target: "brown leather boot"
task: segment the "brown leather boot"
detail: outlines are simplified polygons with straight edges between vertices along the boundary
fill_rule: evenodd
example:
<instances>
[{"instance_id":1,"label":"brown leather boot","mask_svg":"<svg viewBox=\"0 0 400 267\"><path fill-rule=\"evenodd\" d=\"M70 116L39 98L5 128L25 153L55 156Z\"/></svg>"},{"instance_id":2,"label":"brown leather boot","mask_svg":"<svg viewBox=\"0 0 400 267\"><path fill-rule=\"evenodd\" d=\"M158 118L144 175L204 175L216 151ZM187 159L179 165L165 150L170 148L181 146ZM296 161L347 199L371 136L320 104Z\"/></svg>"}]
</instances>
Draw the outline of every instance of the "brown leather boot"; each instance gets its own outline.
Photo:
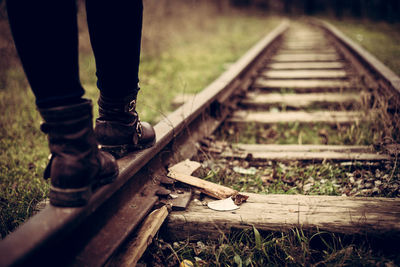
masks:
<instances>
[{"instance_id":1,"label":"brown leather boot","mask_svg":"<svg viewBox=\"0 0 400 267\"><path fill-rule=\"evenodd\" d=\"M112 182L118 175L118 168L115 160L113 156L105 152L98 150L98 145L94 135L92 123L92 108L91 101L84 99L82 103L39 110L45 122L41 126L41 130L48 135L49 145L51 156L50 161L44 173L44 179L51 178L50 199L50 203L57 206L61 206L72 207L85 205L88 201L92 193L93 188L105 184Z\"/></svg>"},{"instance_id":2,"label":"brown leather boot","mask_svg":"<svg viewBox=\"0 0 400 267\"><path fill-rule=\"evenodd\" d=\"M149 123L140 121L138 114L136 111L136 94L132 94L122 99L112 99L101 95L98 101L99 107L99 118L96 119L95 134L102 150L109 152L118 158L131 151L144 149L153 146L155 142L155 132L153 127Z\"/></svg>"}]
</instances>

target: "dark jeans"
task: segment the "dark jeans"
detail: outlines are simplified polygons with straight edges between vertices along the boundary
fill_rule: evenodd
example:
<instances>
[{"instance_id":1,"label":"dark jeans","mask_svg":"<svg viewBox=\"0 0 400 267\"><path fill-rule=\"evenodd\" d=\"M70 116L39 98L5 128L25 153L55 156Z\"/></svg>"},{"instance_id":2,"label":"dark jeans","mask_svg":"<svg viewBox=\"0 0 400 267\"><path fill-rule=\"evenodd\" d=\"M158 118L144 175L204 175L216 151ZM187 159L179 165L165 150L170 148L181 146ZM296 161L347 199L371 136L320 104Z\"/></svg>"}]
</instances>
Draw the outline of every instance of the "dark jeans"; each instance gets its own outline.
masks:
<instances>
[{"instance_id":1,"label":"dark jeans","mask_svg":"<svg viewBox=\"0 0 400 267\"><path fill-rule=\"evenodd\" d=\"M83 95L84 91L79 79L77 9L75 0L7 0L7 7L9 20L15 43L28 80L36 97L36 102L39 107L48 107L62 105L66 103L73 103ZM137 91L143 9L142 0L86 0L86 7L90 38L96 61L96 73L98 80L97 84L103 95L113 98L117 98L129 95Z\"/></svg>"}]
</instances>

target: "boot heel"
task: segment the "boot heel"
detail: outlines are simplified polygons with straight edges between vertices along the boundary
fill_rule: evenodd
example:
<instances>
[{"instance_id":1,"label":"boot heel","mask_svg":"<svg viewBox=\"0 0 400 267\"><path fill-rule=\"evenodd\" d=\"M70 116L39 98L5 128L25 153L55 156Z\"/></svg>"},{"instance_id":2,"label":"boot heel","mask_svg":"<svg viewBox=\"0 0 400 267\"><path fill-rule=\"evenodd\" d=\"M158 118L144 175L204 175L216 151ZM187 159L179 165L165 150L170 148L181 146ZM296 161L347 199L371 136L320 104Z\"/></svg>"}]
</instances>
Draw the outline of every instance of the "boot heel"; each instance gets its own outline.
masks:
<instances>
[{"instance_id":1,"label":"boot heel","mask_svg":"<svg viewBox=\"0 0 400 267\"><path fill-rule=\"evenodd\" d=\"M94 191L98 188L104 185L109 184L115 181L118 176L118 172L114 174L115 175L99 178L98 182L97 182L93 185L92 190Z\"/></svg>"},{"instance_id":2,"label":"boot heel","mask_svg":"<svg viewBox=\"0 0 400 267\"><path fill-rule=\"evenodd\" d=\"M112 155L117 159L118 159L133 151L134 150L132 145L99 145L100 150L110 153Z\"/></svg>"},{"instance_id":3,"label":"boot heel","mask_svg":"<svg viewBox=\"0 0 400 267\"><path fill-rule=\"evenodd\" d=\"M91 186L83 187L84 188L70 189L64 189L51 186L49 195L50 199L50 203L55 206L70 207L77 207L86 205L92 194L92 191Z\"/></svg>"},{"instance_id":4,"label":"boot heel","mask_svg":"<svg viewBox=\"0 0 400 267\"><path fill-rule=\"evenodd\" d=\"M140 150L143 150L151 147L155 145L155 140L153 140L149 142L144 144L139 144L133 145L129 144L121 145L99 145L100 150L107 152L111 154L117 159L118 159L128 154L128 153Z\"/></svg>"}]
</instances>

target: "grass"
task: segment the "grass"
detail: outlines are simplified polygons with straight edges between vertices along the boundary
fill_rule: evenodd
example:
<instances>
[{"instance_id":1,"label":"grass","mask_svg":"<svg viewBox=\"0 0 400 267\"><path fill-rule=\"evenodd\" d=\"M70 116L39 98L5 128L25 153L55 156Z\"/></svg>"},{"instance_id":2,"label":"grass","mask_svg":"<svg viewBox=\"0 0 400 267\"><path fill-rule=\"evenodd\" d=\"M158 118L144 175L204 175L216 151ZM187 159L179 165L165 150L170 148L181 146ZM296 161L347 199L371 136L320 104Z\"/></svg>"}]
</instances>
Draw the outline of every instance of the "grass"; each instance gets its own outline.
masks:
<instances>
[{"instance_id":1,"label":"grass","mask_svg":"<svg viewBox=\"0 0 400 267\"><path fill-rule=\"evenodd\" d=\"M366 20L359 20L347 18L339 21L334 19L330 21L348 36L358 43L375 56L391 69L398 75L400 75L400 23L391 24L386 22L381 22Z\"/></svg>"},{"instance_id":2,"label":"grass","mask_svg":"<svg viewBox=\"0 0 400 267\"><path fill-rule=\"evenodd\" d=\"M176 2L181 7L167 11L178 14L166 14L167 3L162 1L153 6L149 0L145 4L145 20L143 36L143 44L140 74L142 90L139 95L138 110L142 120L155 123L172 109L170 101L176 94L184 92L197 93L219 75L248 49L278 24L280 19L276 17L267 18L229 10L217 16L216 11L209 6L199 4L197 12L193 13L196 3ZM41 178L46 165L48 152L46 136L39 129L41 119L34 105L34 97L29 89L21 67L15 58L8 58L9 64L1 69L2 85L0 92L0 112L7 115L0 118L0 233L2 238L15 229L18 225L31 216L35 209L36 204L48 195L49 183ZM86 96L94 101L94 117L98 115L96 102L99 93L95 86L95 65L86 30L84 12L79 14L80 30L80 70L81 80L86 90ZM6 26L7 22L3 19L0 24L3 30L1 34L1 42L9 43L10 51L9 55L15 55L12 45L9 30Z\"/></svg>"},{"instance_id":3,"label":"grass","mask_svg":"<svg viewBox=\"0 0 400 267\"><path fill-rule=\"evenodd\" d=\"M209 240L205 242L192 240L188 240L170 243L165 241L162 235L158 236L153 242L145 254L141 261L152 266L176 266L185 260L193 263L197 266L327 266L394 266L400 263L400 258L395 249L388 247L382 242L373 243L364 236L356 240L352 237L323 232L312 234L296 228L286 232L273 233L267 232L263 233L254 228L250 229L234 231L228 236L223 236L218 240Z\"/></svg>"},{"instance_id":4,"label":"grass","mask_svg":"<svg viewBox=\"0 0 400 267\"><path fill-rule=\"evenodd\" d=\"M295 122L293 123L283 123L272 125L267 125L247 124L242 126L225 124L217 134L218 138L229 142L255 144L317 144L340 145L368 145L380 143L385 131L374 122L346 125L329 125L321 123L305 124Z\"/></svg>"},{"instance_id":5,"label":"grass","mask_svg":"<svg viewBox=\"0 0 400 267\"><path fill-rule=\"evenodd\" d=\"M196 176L212 182L230 187L241 192L247 192L265 194L291 194L353 196L374 197L400 197L400 171L398 164L387 162L383 164L373 165L363 165L359 163L354 164L325 162L319 163L304 163L295 161L289 162L252 162L227 159L205 159L202 163L204 167Z\"/></svg>"}]
</instances>

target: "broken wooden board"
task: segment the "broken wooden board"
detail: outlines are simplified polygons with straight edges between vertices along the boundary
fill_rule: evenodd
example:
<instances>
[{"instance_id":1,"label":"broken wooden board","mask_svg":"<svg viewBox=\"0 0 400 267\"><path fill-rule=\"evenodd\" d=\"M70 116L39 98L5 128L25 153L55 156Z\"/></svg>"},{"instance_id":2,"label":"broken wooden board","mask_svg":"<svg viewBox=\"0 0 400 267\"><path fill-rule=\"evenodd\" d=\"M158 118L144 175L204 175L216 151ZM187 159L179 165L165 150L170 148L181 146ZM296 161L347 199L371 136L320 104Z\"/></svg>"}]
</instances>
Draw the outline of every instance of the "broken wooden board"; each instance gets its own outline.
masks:
<instances>
[{"instance_id":1,"label":"broken wooden board","mask_svg":"<svg viewBox=\"0 0 400 267\"><path fill-rule=\"evenodd\" d=\"M336 54L321 54L315 53L313 54L285 54L277 55L271 58L271 61L280 62L309 62L328 61L337 61L342 60L340 56Z\"/></svg>"},{"instance_id":2,"label":"broken wooden board","mask_svg":"<svg viewBox=\"0 0 400 267\"><path fill-rule=\"evenodd\" d=\"M136 237L127 245L123 254L118 260L118 263L115 263L115 266L135 266L147 248L151 243L154 237L167 217L168 215L168 210L165 205L149 214L144 221L141 226Z\"/></svg>"},{"instance_id":3,"label":"broken wooden board","mask_svg":"<svg viewBox=\"0 0 400 267\"><path fill-rule=\"evenodd\" d=\"M279 79L343 79L347 78L347 73L343 70L269 70L261 72L261 75L266 78Z\"/></svg>"},{"instance_id":4,"label":"broken wooden board","mask_svg":"<svg viewBox=\"0 0 400 267\"><path fill-rule=\"evenodd\" d=\"M184 160L186 161L182 161L168 168L169 170L170 171L183 174L190 175L201 167L201 163L195 161L191 161L188 159Z\"/></svg>"},{"instance_id":5,"label":"broken wooden board","mask_svg":"<svg viewBox=\"0 0 400 267\"><path fill-rule=\"evenodd\" d=\"M179 193L176 194L175 197L167 201L167 203L171 205L173 211L174 210L186 210L186 209L190 202L192 197L192 190L187 188L185 189L178 189ZM171 196L176 193L177 190L170 195Z\"/></svg>"},{"instance_id":6,"label":"broken wooden board","mask_svg":"<svg viewBox=\"0 0 400 267\"><path fill-rule=\"evenodd\" d=\"M392 156L376 153L372 147L368 146L344 146L322 145L281 145L253 144L255 145L247 144L235 144L233 150L227 150L221 153L220 157L240 159L250 159L256 161L290 161L294 160L301 161L309 161L320 162L328 160L337 161L374 161L391 160Z\"/></svg>"},{"instance_id":7,"label":"broken wooden board","mask_svg":"<svg viewBox=\"0 0 400 267\"><path fill-rule=\"evenodd\" d=\"M310 123L345 124L349 124L357 122L367 118L364 113L360 112L352 111L321 111L309 112L299 111L277 112L257 112L237 111L233 113L232 117L228 119L229 122L238 123L254 123L265 124L288 123L293 122L306 123Z\"/></svg>"},{"instance_id":8,"label":"broken wooden board","mask_svg":"<svg viewBox=\"0 0 400 267\"><path fill-rule=\"evenodd\" d=\"M303 70L316 69L320 70L327 69L343 69L346 65L342 62L273 62L275 63L271 63L266 66L270 69L277 70Z\"/></svg>"},{"instance_id":9,"label":"broken wooden board","mask_svg":"<svg viewBox=\"0 0 400 267\"><path fill-rule=\"evenodd\" d=\"M170 171L167 176L183 183L193 186L199 189L203 193L215 198L220 199L224 199L235 195L238 193L237 191L227 187L207 181L193 176L181 173L178 173L174 171Z\"/></svg>"},{"instance_id":10,"label":"broken wooden board","mask_svg":"<svg viewBox=\"0 0 400 267\"><path fill-rule=\"evenodd\" d=\"M189 189L181 188L176 188L175 186L175 190L171 197L174 195L174 197L173 198L168 200L167 203L171 205L173 210L185 210L189 204L190 201L192 197L192 191L189 187ZM176 173L181 173L186 175L190 175L201 167L201 165L199 162L191 161L188 159L185 160L180 162L170 167L169 166L169 171L172 171Z\"/></svg>"},{"instance_id":11,"label":"broken wooden board","mask_svg":"<svg viewBox=\"0 0 400 267\"><path fill-rule=\"evenodd\" d=\"M332 104L336 103L338 104L342 103L343 104L356 103L361 101L360 94L350 93L321 93L299 94L289 94L267 93L257 93L251 92L246 95L246 98L241 101L241 104L252 107L267 107L271 105L282 105L288 107L300 108L310 106L316 104Z\"/></svg>"},{"instance_id":12,"label":"broken wooden board","mask_svg":"<svg viewBox=\"0 0 400 267\"><path fill-rule=\"evenodd\" d=\"M185 212L172 212L167 219L167 229L172 237L183 240L190 236L191 240L203 238L219 238L222 233L227 234L233 229L242 229L255 227L259 230L272 231L286 231L295 227L304 230L315 232L324 231L347 234L366 234L389 235L393 238L399 237L400 229L400 199L386 198L349 197L331 196L285 195L262 195L246 193L250 198L237 210L229 212L218 212L193 202Z\"/></svg>"}]
</instances>

